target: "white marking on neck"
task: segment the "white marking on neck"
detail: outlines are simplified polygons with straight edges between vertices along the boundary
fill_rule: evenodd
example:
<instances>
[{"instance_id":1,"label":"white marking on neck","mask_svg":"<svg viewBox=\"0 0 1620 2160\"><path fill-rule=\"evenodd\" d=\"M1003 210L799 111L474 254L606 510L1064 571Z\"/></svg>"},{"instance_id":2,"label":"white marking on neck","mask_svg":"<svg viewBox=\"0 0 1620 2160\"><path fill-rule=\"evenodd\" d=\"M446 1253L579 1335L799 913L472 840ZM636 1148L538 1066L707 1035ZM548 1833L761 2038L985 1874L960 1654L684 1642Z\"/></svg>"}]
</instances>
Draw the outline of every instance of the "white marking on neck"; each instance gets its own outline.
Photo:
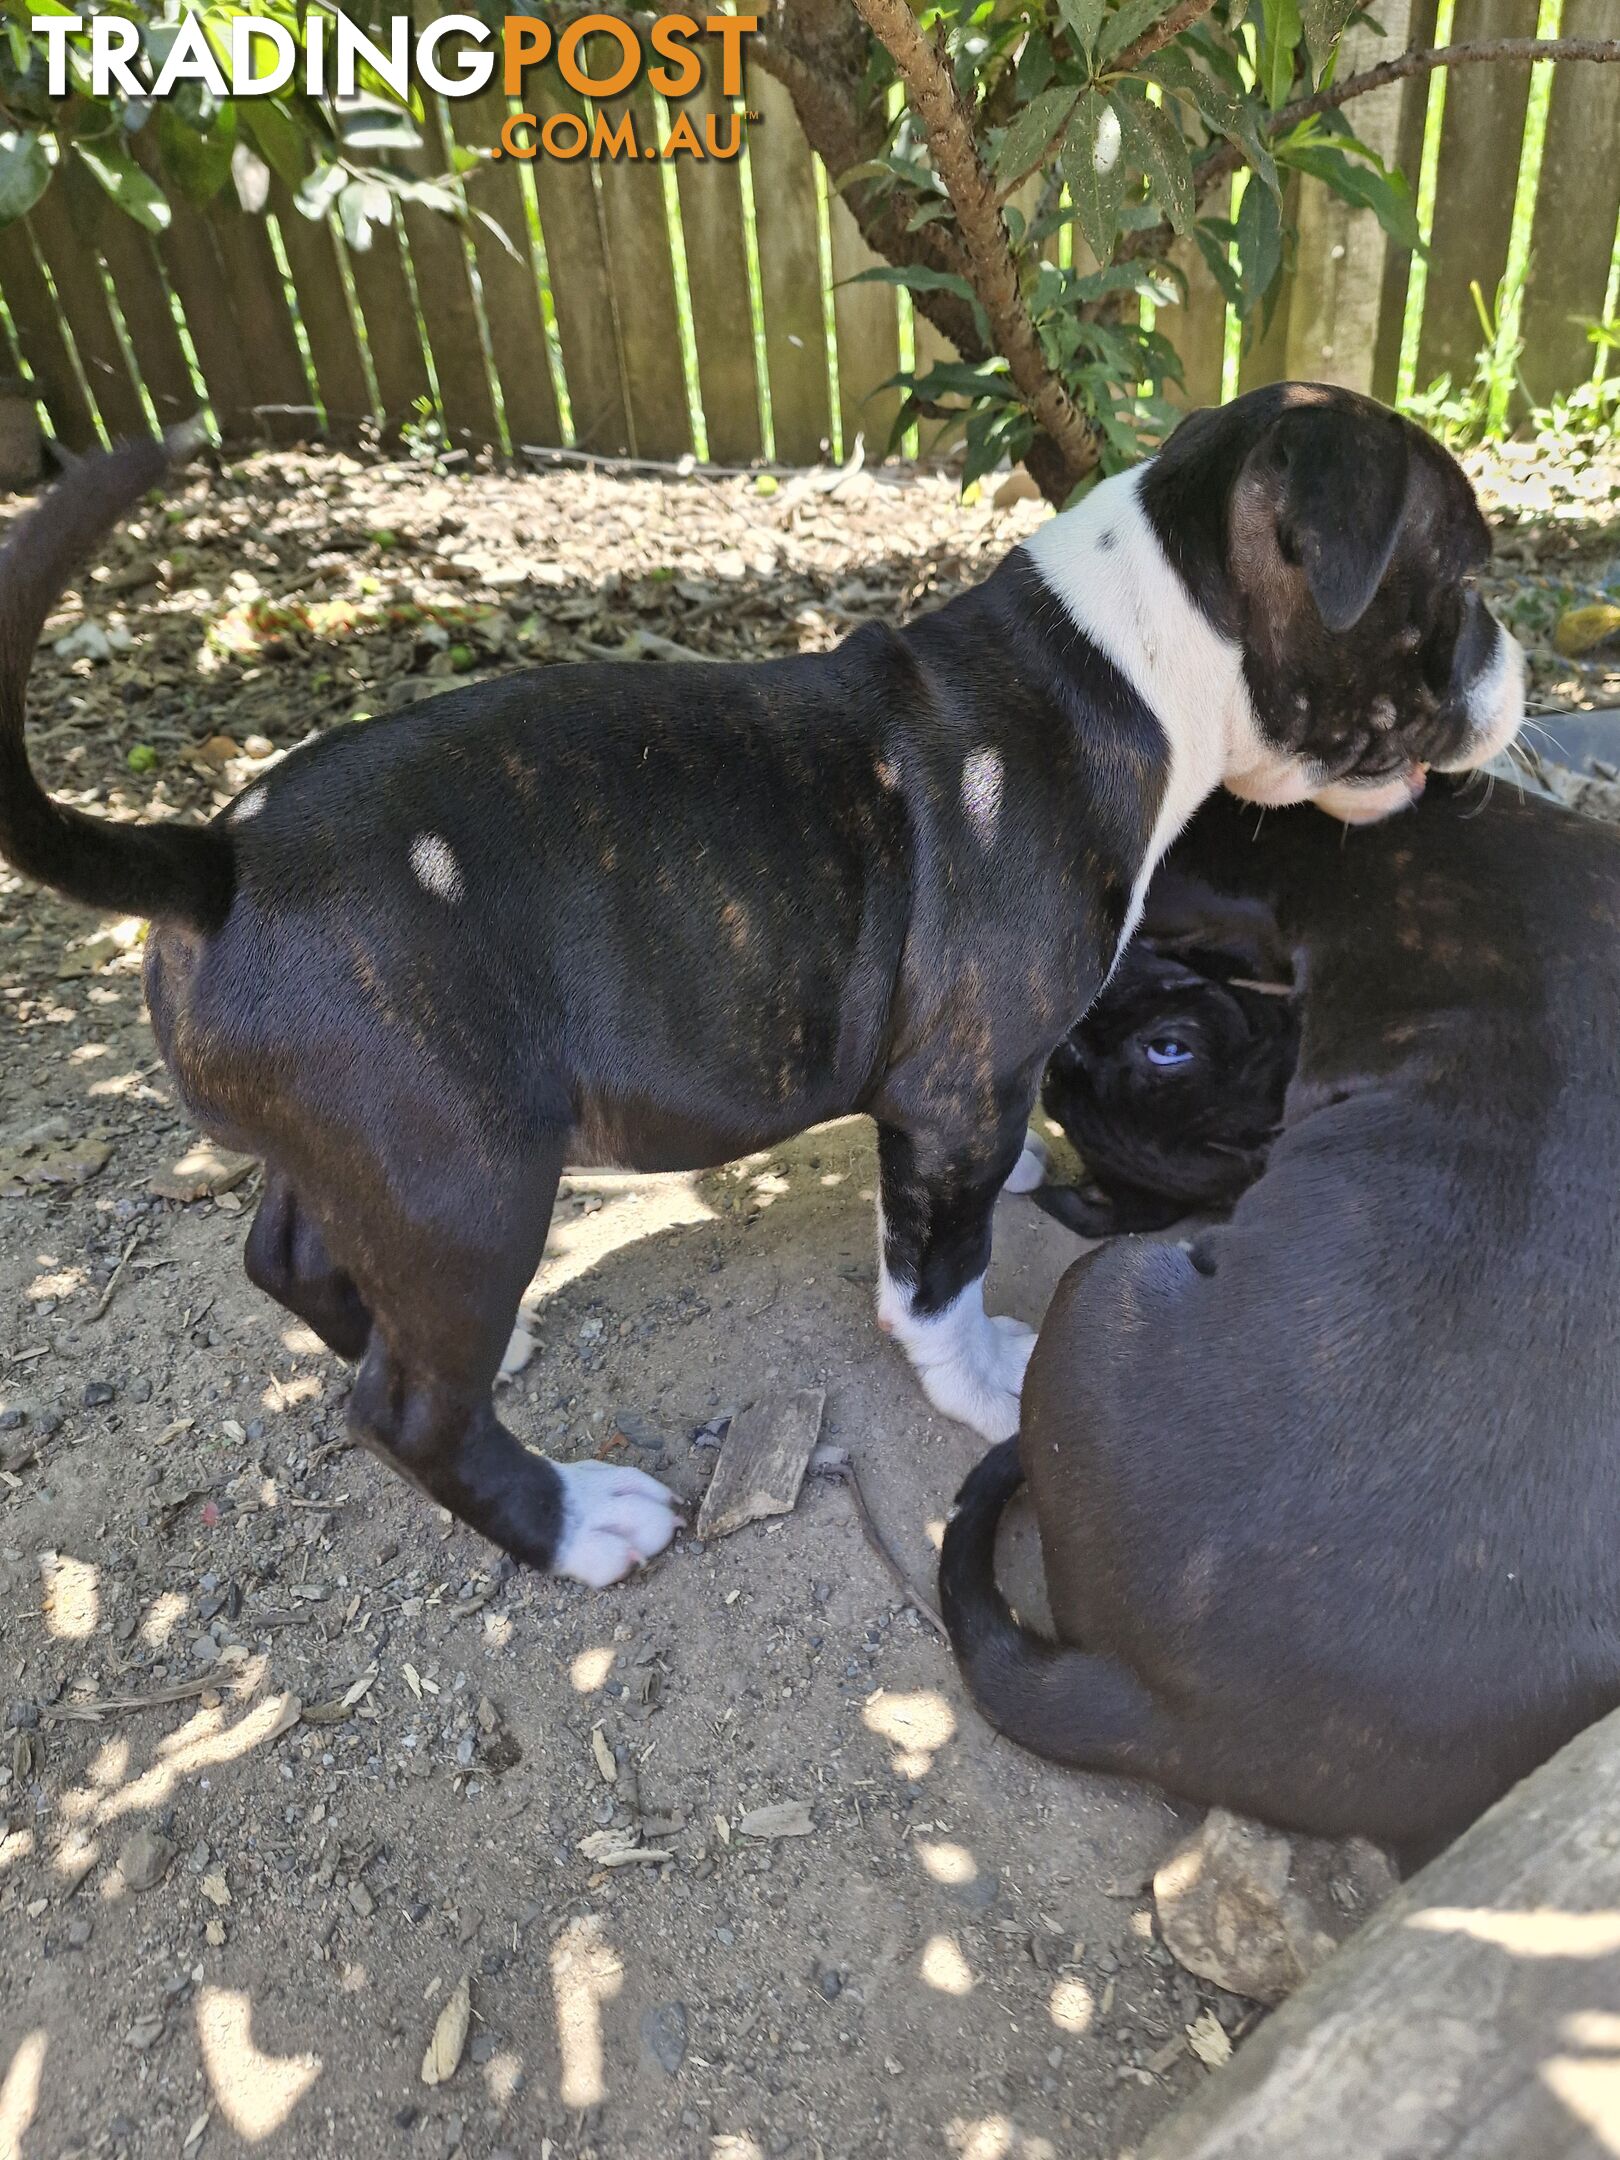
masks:
<instances>
[{"instance_id":1,"label":"white marking on neck","mask_svg":"<svg viewBox=\"0 0 1620 2160\"><path fill-rule=\"evenodd\" d=\"M1167 557L1139 500L1145 466L1098 483L1080 504L1051 518L1024 542L1025 551L1072 621L1115 666L1156 716L1165 734L1169 762L1164 795L1133 889L1118 950L1122 951L1137 925L1150 875L1184 824L1227 776L1276 759L1261 735L1244 678L1242 647L1217 631Z\"/></svg>"}]
</instances>

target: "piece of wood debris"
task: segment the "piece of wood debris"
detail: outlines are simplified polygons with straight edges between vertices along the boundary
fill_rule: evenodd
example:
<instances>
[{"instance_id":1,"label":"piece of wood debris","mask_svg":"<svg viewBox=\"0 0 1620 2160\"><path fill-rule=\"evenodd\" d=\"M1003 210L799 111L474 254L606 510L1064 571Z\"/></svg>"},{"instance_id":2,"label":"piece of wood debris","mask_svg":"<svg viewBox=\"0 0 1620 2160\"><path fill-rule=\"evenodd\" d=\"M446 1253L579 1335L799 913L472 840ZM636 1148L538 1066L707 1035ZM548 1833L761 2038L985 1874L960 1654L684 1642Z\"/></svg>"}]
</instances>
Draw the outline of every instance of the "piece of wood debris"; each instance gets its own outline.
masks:
<instances>
[{"instance_id":1,"label":"piece of wood debris","mask_svg":"<svg viewBox=\"0 0 1620 2160\"><path fill-rule=\"evenodd\" d=\"M1186 2030L1186 2044L1201 2063L1212 2069L1222 2066L1232 2057L1232 2044L1230 2038L1213 2011L1206 2009Z\"/></svg>"},{"instance_id":2,"label":"piece of wood debris","mask_svg":"<svg viewBox=\"0 0 1620 2160\"><path fill-rule=\"evenodd\" d=\"M732 1421L697 1519L696 1536L702 1540L726 1535L751 1522L793 1511L819 1434L826 1393L821 1388L808 1388L765 1397L738 1413Z\"/></svg>"},{"instance_id":3,"label":"piece of wood debris","mask_svg":"<svg viewBox=\"0 0 1620 2160\"><path fill-rule=\"evenodd\" d=\"M437 2086L451 2079L459 2065L469 2032L471 2014L470 1975L463 1977L440 2013L421 2065L421 2081L428 2086Z\"/></svg>"},{"instance_id":4,"label":"piece of wood debris","mask_svg":"<svg viewBox=\"0 0 1620 2160\"><path fill-rule=\"evenodd\" d=\"M604 1782L611 1785L618 1781L618 1767L611 1744L607 1741L602 1724L598 1722L591 1728L591 1746L599 1772Z\"/></svg>"},{"instance_id":5,"label":"piece of wood debris","mask_svg":"<svg viewBox=\"0 0 1620 2160\"><path fill-rule=\"evenodd\" d=\"M640 1864L657 1864L674 1859L672 1850L642 1845L635 1841L639 1833L628 1829L608 1829L592 1833L580 1840L577 1848L581 1856L601 1867L612 1868Z\"/></svg>"},{"instance_id":6,"label":"piece of wood debris","mask_svg":"<svg viewBox=\"0 0 1620 2160\"><path fill-rule=\"evenodd\" d=\"M226 1193L244 1181L257 1166L257 1158L218 1148L210 1141L202 1140L168 1169L154 1174L148 1181L148 1189L157 1196L183 1202L192 1202Z\"/></svg>"},{"instance_id":7,"label":"piece of wood debris","mask_svg":"<svg viewBox=\"0 0 1620 2160\"><path fill-rule=\"evenodd\" d=\"M66 1720L98 1722L105 1716L137 1713L183 1701L209 1691L218 1685L218 1675L205 1675L196 1679L152 1691L148 1695L91 1699L48 1706L41 1711L42 1719L47 1722Z\"/></svg>"},{"instance_id":8,"label":"piece of wood debris","mask_svg":"<svg viewBox=\"0 0 1620 2160\"><path fill-rule=\"evenodd\" d=\"M748 1811L738 1820L737 1829L742 1835L758 1839L771 1839L812 1835L815 1827L810 1811L802 1802L790 1801L768 1805Z\"/></svg>"}]
</instances>

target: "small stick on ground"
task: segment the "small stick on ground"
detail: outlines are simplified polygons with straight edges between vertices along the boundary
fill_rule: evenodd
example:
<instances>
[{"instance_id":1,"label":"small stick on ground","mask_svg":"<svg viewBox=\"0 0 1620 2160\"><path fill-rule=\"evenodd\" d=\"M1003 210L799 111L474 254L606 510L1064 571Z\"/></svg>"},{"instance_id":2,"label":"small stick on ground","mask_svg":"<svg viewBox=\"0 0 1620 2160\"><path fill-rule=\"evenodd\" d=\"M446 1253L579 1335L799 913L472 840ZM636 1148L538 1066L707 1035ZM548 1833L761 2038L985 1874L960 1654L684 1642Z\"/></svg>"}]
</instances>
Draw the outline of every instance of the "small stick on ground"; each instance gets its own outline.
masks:
<instances>
[{"instance_id":1,"label":"small stick on ground","mask_svg":"<svg viewBox=\"0 0 1620 2160\"><path fill-rule=\"evenodd\" d=\"M145 1240L145 1232L138 1232L128 1243L104 1289L98 1302L89 1317L93 1321L98 1321L105 1313L131 1260Z\"/></svg>"},{"instance_id":2,"label":"small stick on ground","mask_svg":"<svg viewBox=\"0 0 1620 2160\"><path fill-rule=\"evenodd\" d=\"M147 1695L103 1698L48 1706L40 1711L44 1722L74 1721L98 1722L105 1716L139 1713L180 1702L221 1687L221 1675L214 1674L153 1691Z\"/></svg>"},{"instance_id":3,"label":"small stick on ground","mask_svg":"<svg viewBox=\"0 0 1620 2160\"><path fill-rule=\"evenodd\" d=\"M850 1491L864 1537L899 1587L908 1603L933 1629L942 1641L949 1642L948 1632L940 1614L915 1585L884 1539L871 1512L853 1461L817 1465L817 1473L844 1483Z\"/></svg>"}]
</instances>

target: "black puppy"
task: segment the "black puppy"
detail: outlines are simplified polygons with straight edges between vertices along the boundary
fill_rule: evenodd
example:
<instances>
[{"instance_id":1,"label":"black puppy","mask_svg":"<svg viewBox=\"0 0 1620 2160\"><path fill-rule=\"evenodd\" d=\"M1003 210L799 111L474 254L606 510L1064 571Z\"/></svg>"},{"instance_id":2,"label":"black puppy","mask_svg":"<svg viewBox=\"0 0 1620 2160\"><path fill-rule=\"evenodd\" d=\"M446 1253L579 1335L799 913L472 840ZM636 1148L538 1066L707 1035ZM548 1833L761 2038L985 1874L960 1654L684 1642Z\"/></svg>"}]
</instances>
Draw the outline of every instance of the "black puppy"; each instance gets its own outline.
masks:
<instances>
[{"instance_id":1,"label":"black puppy","mask_svg":"<svg viewBox=\"0 0 1620 2160\"><path fill-rule=\"evenodd\" d=\"M1029 1195L1040 1208L1084 1237L1162 1230L1189 1213L1219 1214L1229 1209L1259 1173L1278 1123L1296 1048L1297 1027L1287 982L1260 980L1261 955L1182 940L1173 945L1137 935L1091 1009L1052 1054L1042 1086L1042 1106L1082 1156L1088 1182L1080 1188L1043 1184Z\"/></svg>"},{"instance_id":2,"label":"black puppy","mask_svg":"<svg viewBox=\"0 0 1620 2160\"><path fill-rule=\"evenodd\" d=\"M1620 1280L1620 833L1538 800L1481 799L1436 784L1413 816L1349 837L1304 814L1265 820L1221 799L1205 807L1171 860L1222 895L1264 898L1294 949L1304 991L1298 1066L1266 1169L1225 1223L1182 1246L1124 1238L1081 1258L1059 1285L1028 1373L1021 1438L995 1450L967 1481L943 1545L942 1604L971 1694L991 1723L1036 1751L1079 1767L1152 1779L1176 1794L1322 1834L1365 1833L1413 1853L1449 1836L1620 1695L1620 1341L1611 1322ZM995 1522L1023 1475L1038 1517L1057 1643L1015 1624L993 1580Z\"/></svg>"},{"instance_id":3,"label":"black puppy","mask_svg":"<svg viewBox=\"0 0 1620 2160\"><path fill-rule=\"evenodd\" d=\"M496 1419L490 1396L567 1162L664 1169L712 1166L857 1109L878 1121L881 1198L879 1310L937 1407L996 1439L1013 1432L1032 1332L983 1309L994 1201L1018 1167L1044 1061L1096 992L1132 926L1152 865L1199 802L1222 783L1259 802L1317 800L1349 819L1404 807L1426 766L1472 766L1512 736L1522 712L1522 656L1469 587L1489 537L1461 468L1416 429L1369 401L1319 386L1277 385L1185 422L1159 457L1046 524L978 589L900 631L869 624L829 654L755 665L575 666L471 686L296 751L207 828L111 825L49 802L26 765L22 717L29 650L72 562L162 469L157 445L80 466L13 539L0 566L0 849L19 869L89 903L152 915L145 984L158 1039L188 1108L208 1132L266 1159L266 1191L246 1247L249 1275L359 1368L349 1407L355 1432L514 1556L604 1584L671 1536L670 1496L639 1473L530 1455Z\"/></svg>"}]
</instances>

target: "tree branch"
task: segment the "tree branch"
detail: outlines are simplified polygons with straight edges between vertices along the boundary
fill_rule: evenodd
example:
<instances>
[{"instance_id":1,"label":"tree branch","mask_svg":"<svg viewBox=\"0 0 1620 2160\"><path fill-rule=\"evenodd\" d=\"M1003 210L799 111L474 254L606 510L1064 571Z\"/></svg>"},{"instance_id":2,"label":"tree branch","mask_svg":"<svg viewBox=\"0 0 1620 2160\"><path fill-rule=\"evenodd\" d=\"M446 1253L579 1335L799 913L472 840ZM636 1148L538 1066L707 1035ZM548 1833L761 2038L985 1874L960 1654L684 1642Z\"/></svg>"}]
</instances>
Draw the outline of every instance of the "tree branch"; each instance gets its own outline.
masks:
<instances>
[{"instance_id":1,"label":"tree branch","mask_svg":"<svg viewBox=\"0 0 1620 2160\"><path fill-rule=\"evenodd\" d=\"M818 0L782 0L769 12L770 30L749 40L748 58L787 89L804 134L837 186L841 176L882 156L888 142L889 122L881 92L869 82L866 64L870 48L866 26L845 0L824 13ZM879 179L848 182L838 190L868 247L898 268L918 264L966 277L967 267L953 229L938 221L908 230L915 202L908 193ZM938 289L913 293L913 306L971 363L987 357L970 304L953 292Z\"/></svg>"},{"instance_id":2,"label":"tree branch","mask_svg":"<svg viewBox=\"0 0 1620 2160\"><path fill-rule=\"evenodd\" d=\"M994 346L1006 360L1012 385L1061 458L1071 489L1093 469L1099 452L1095 438L1060 380L1048 366L1025 303L995 188L978 152L971 116L959 97L950 69L936 47L925 37L906 0L854 0L858 12L889 53L905 85L909 103L924 128L939 176L954 208L967 277L988 318Z\"/></svg>"},{"instance_id":3,"label":"tree branch","mask_svg":"<svg viewBox=\"0 0 1620 2160\"><path fill-rule=\"evenodd\" d=\"M1109 75L1129 73L1137 69L1158 50L1191 27L1212 9L1215 0L1176 0L1176 4L1155 24L1108 62L1107 71Z\"/></svg>"},{"instance_id":4,"label":"tree branch","mask_svg":"<svg viewBox=\"0 0 1620 2160\"><path fill-rule=\"evenodd\" d=\"M1513 39L1508 38L1432 48L1413 49L1282 107L1266 121L1266 134L1275 135L1312 116L1341 107L1351 99L1423 72L1483 63L1526 65L1544 61L1620 62L1620 39ZM1195 170L1199 192L1245 162L1241 149L1227 142L1199 161Z\"/></svg>"}]
</instances>

